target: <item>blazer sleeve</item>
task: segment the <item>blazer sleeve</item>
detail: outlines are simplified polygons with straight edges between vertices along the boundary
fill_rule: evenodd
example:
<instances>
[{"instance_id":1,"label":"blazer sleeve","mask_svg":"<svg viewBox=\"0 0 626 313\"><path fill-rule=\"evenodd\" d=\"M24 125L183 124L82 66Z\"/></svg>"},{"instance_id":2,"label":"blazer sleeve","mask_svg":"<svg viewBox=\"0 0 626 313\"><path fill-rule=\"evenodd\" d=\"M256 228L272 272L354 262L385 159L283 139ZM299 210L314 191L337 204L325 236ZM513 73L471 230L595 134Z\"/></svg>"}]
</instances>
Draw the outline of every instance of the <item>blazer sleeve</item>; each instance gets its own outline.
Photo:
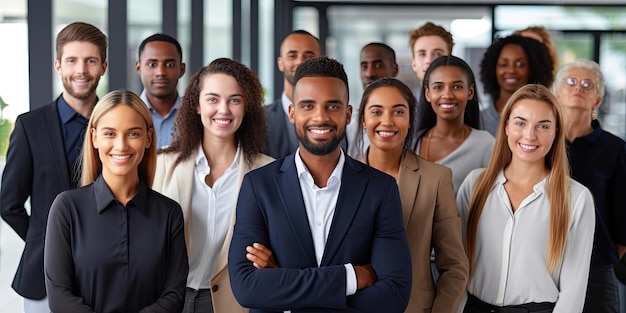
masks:
<instances>
[{"instance_id":1,"label":"blazer sleeve","mask_svg":"<svg viewBox=\"0 0 626 313\"><path fill-rule=\"evenodd\" d=\"M22 119L18 117L15 124L14 130L11 135L2 180L0 192L0 214L7 224L12 227L21 238L25 241L29 226L30 218L24 206L25 202L31 194L33 181L33 163L32 154Z\"/></svg>"},{"instance_id":2,"label":"blazer sleeve","mask_svg":"<svg viewBox=\"0 0 626 313\"><path fill-rule=\"evenodd\" d=\"M436 292L432 309L433 312L455 312L464 293L469 277L469 269L467 257L464 250L461 233L461 221L458 214L454 193L452 178L452 173L449 168L445 168L439 180L436 197L436 206L434 211L433 232L433 244L435 251L435 261L440 274L437 285Z\"/></svg>"},{"instance_id":3,"label":"blazer sleeve","mask_svg":"<svg viewBox=\"0 0 626 313\"><path fill-rule=\"evenodd\" d=\"M270 230L266 226L264 212L257 202L253 184L249 175L245 175L241 187L236 210L236 221L228 255L229 273L232 289L236 299L242 306L256 309L280 311L295 310L302 308L321 307L332 309L344 309L346 305L346 275L344 265L326 267L304 268L278 268L256 269L246 257L246 247L255 242L271 247L268 234Z\"/></svg>"},{"instance_id":4,"label":"blazer sleeve","mask_svg":"<svg viewBox=\"0 0 626 313\"><path fill-rule=\"evenodd\" d=\"M65 194L61 193L55 200L51 207L48 220L44 252L44 261L45 279L49 305L52 312L94 312L88 305L84 304L83 298L75 295L74 264L72 253L71 240L72 219L68 209L68 206Z\"/></svg>"}]
</instances>

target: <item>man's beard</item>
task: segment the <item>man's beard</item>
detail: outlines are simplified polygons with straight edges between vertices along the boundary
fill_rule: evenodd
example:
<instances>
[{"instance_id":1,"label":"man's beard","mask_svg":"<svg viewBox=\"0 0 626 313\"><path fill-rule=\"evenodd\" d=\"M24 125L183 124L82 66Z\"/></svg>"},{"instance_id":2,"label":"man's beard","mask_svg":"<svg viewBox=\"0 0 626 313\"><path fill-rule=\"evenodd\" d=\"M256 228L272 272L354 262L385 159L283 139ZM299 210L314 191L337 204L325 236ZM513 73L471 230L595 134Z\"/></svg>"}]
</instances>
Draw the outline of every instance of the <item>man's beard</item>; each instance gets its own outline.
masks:
<instances>
[{"instance_id":1,"label":"man's beard","mask_svg":"<svg viewBox=\"0 0 626 313\"><path fill-rule=\"evenodd\" d=\"M327 155L334 151L339 146L341 141L345 135L345 126L342 132L333 137L327 142L320 144L313 143L306 135L306 131L307 125L300 131L296 130L296 135L299 141L307 151L315 155L320 156ZM336 126L324 124L322 125L315 125L315 127L327 127L332 128L336 130Z\"/></svg>"},{"instance_id":2,"label":"man's beard","mask_svg":"<svg viewBox=\"0 0 626 313\"><path fill-rule=\"evenodd\" d=\"M97 88L98 84L98 78L92 78L93 84L89 87L88 91L80 93L74 90L74 89L71 82L71 78L70 77L70 81L62 80L65 91L71 96L77 99L84 100L88 99L88 98L94 94Z\"/></svg>"}]
</instances>

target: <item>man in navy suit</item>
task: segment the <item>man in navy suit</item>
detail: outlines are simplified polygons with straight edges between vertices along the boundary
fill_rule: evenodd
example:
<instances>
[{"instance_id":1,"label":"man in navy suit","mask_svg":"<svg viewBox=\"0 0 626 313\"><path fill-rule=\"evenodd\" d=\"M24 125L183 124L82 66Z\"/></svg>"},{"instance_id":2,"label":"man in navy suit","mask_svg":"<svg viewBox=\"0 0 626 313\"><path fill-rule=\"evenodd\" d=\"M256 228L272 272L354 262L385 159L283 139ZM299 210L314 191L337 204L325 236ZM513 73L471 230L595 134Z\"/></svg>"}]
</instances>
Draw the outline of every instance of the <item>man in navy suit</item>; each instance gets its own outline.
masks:
<instances>
[{"instance_id":1,"label":"man in navy suit","mask_svg":"<svg viewBox=\"0 0 626 313\"><path fill-rule=\"evenodd\" d=\"M323 57L305 61L297 69L294 81L294 104L289 107L289 116L299 140L299 148L293 154L247 174L244 178L237 205L236 222L229 252L229 272L232 288L238 301L253 312L323 312L403 312L408 303L411 284L411 262L402 220L401 206L397 185L393 178L351 158L339 147L352 113L348 100L347 78L342 65L333 59Z\"/></svg>"},{"instance_id":2,"label":"man in navy suit","mask_svg":"<svg viewBox=\"0 0 626 313\"><path fill-rule=\"evenodd\" d=\"M0 215L26 243L12 286L14 290L24 298L24 312L50 312L46 296L43 261L44 241L49 208L58 193L79 186L80 168L76 162L79 157L88 120L97 101L96 90L100 78L107 69L106 54L108 39L96 26L84 23L71 23L58 33L56 40L56 51L57 57L54 63L55 70L60 75L63 86L63 94L48 105L18 116L10 139L0 192ZM30 196L30 217L25 207L25 203Z\"/></svg>"}]
</instances>

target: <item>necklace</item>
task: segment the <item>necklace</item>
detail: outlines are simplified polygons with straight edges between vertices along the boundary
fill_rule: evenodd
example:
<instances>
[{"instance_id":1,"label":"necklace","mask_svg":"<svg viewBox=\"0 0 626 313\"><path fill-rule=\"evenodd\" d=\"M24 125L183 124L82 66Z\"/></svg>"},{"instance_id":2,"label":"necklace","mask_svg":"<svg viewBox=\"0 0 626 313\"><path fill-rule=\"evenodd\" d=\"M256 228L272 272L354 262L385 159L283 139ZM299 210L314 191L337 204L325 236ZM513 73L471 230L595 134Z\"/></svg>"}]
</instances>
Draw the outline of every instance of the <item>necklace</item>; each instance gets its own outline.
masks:
<instances>
[{"instance_id":1,"label":"necklace","mask_svg":"<svg viewBox=\"0 0 626 313\"><path fill-rule=\"evenodd\" d=\"M429 158L429 154L431 142L432 134L434 132L432 127L428 132L426 148L425 159L431 161L431 162L435 162L434 160L432 161ZM460 140L461 144L465 139L465 136L466 128L467 127L463 126L462 129Z\"/></svg>"}]
</instances>

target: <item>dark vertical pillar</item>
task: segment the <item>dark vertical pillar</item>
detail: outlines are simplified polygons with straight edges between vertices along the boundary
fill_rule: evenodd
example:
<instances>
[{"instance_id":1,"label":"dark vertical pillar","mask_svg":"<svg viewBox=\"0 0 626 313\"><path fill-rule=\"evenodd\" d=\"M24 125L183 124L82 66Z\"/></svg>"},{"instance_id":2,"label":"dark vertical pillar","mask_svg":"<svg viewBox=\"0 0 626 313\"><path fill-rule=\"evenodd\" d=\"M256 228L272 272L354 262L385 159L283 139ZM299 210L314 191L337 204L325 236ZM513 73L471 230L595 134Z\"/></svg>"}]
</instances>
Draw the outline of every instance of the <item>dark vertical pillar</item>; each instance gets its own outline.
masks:
<instances>
[{"instance_id":1,"label":"dark vertical pillar","mask_svg":"<svg viewBox=\"0 0 626 313\"><path fill-rule=\"evenodd\" d=\"M242 0L233 0L232 3L232 51L233 59L241 61L242 55Z\"/></svg>"},{"instance_id":2,"label":"dark vertical pillar","mask_svg":"<svg viewBox=\"0 0 626 313\"><path fill-rule=\"evenodd\" d=\"M189 67L187 68L187 72L194 73L204 65L203 55L204 51L204 0L192 0L191 7L191 21L192 25L191 30L191 47L189 63Z\"/></svg>"},{"instance_id":3,"label":"dark vertical pillar","mask_svg":"<svg viewBox=\"0 0 626 313\"><path fill-rule=\"evenodd\" d=\"M258 74L259 66L259 26L259 5L257 0L250 0L250 22L249 26L250 42L250 67L252 71Z\"/></svg>"},{"instance_id":4,"label":"dark vertical pillar","mask_svg":"<svg viewBox=\"0 0 626 313\"><path fill-rule=\"evenodd\" d=\"M124 89L128 88L127 77L127 60L126 60L128 48L127 23L127 0L109 0L108 11L108 35L109 39L108 60L108 64L109 90L120 89Z\"/></svg>"},{"instance_id":5,"label":"dark vertical pillar","mask_svg":"<svg viewBox=\"0 0 626 313\"><path fill-rule=\"evenodd\" d=\"M27 7L28 42L29 74L29 90L30 110L49 104L50 100L59 95L53 95L53 59L56 54L51 47L53 47L52 20L52 1L45 1L27 0Z\"/></svg>"},{"instance_id":6,"label":"dark vertical pillar","mask_svg":"<svg viewBox=\"0 0 626 313\"><path fill-rule=\"evenodd\" d=\"M326 5L318 7L318 19L319 31L320 49L321 55L326 55L326 42L329 35L329 21L327 13L327 8L329 8Z\"/></svg>"},{"instance_id":7,"label":"dark vertical pillar","mask_svg":"<svg viewBox=\"0 0 626 313\"><path fill-rule=\"evenodd\" d=\"M178 20L177 0L163 0L162 7L162 32L175 38L177 38Z\"/></svg>"}]
</instances>

